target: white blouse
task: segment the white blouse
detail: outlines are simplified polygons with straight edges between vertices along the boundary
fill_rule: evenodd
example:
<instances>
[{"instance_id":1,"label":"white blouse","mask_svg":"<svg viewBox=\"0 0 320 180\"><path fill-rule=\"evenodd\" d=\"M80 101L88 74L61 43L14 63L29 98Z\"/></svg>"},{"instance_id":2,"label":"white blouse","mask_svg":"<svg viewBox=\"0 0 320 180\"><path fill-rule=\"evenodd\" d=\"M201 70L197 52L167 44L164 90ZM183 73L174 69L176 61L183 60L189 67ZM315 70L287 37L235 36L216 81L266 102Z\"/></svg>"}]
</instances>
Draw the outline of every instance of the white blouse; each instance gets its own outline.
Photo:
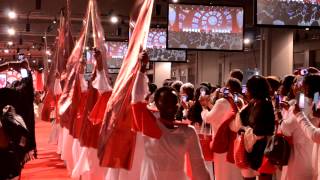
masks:
<instances>
[{"instance_id":1,"label":"white blouse","mask_svg":"<svg viewBox=\"0 0 320 180\"><path fill-rule=\"evenodd\" d=\"M203 156L201 150L198 137L195 130L192 126L183 125L175 129L169 129L164 126L160 121L156 121L162 131L162 135L160 139L156 139L145 136L144 137L145 156L143 162L140 176L142 180L161 180L165 179L186 180L188 179L184 168L185 162L185 154L188 154L189 156L192 172L192 179L197 180L210 180L210 175L205 165Z\"/></svg>"},{"instance_id":2,"label":"white blouse","mask_svg":"<svg viewBox=\"0 0 320 180\"><path fill-rule=\"evenodd\" d=\"M312 179L312 163L311 165L312 158L313 142L305 135L302 129L299 125L293 112L294 105L289 108L286 116L283 121L280 127L283 134L286 136L292 137L293 143L289 160L288 165L286 179L293 180L308 179Z\"/></svg>"},{"instance_id":3,"label":"white blouse","mask_svg":"<svg viewBox=\"0 0 320 180\"><path fill-rule=\"evenodd\" d=\"M296 115L297 120L305 135L314 142L313 150L312 155L313 176L313 180L314 179L320 180L320 157L319 159L320 153L320 128L318 128L314 125L312 123L308 117L306 116L304 112L301 112L297 114ZM317 122L317 126L319 125L320 119L318 118L312 117L313 120L314 118L314 122Z\"/></svg>"}]
</instances>

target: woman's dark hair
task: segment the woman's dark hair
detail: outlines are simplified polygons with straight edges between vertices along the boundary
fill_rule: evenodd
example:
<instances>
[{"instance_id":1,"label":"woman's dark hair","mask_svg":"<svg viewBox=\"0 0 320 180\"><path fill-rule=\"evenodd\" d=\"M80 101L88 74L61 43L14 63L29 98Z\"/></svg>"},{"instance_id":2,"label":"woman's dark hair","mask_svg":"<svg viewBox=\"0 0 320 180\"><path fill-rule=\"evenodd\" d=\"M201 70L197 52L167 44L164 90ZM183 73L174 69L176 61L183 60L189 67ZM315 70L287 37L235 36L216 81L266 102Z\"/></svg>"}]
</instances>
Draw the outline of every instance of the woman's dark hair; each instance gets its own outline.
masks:
<instances>
[{"instance_id":1,"label":"woman's dark hair","mask_svg":"<svg viewBox=\"0 0 320 180\"><path fill-rule=\"evenodd\" d=\"M163 83L163 86L172 86L170 85L174 82L173 81L172 79L165 79Z\"/></svg>"},{"instance_id":2,"label":"woman's dark hair","mask_svg":"<svg viewBox=\"0 0 320 180\"><path fill-rule=\"evenodd\" d=\"M199 84L201 85L199 86L204 86L208 88L209 90L210 92L212 88L212 87L211 83L207 82L203 82Z\"/></svg>"},{"instance_id":3,"label":"woman's dark hair","mask_svg":"<svg viewBox=\"0 0 320 180\"><path fill-rule=\"evenodd\" d=\"M185 91L186 95L187 93L188 99L187 98L188 102L190 100L194 100L194 85L190 83L186 83L181 86L180 91L182 90Z\"/></svg>"},{"instance_id":4,"label":"woman's dark hair","mask_svg":"<svg viewBox=\"0 0 320 180\"><path fill-rule=\"evenodd\" d=\"M231 69L230 76L230 77L238 79L241 83L243 79L243 72L239 69L233 69L232 71Z\"/></svg>"},{"instance_id":5,"label":"woman's dark hair","mask_svg":"<svg viewBox=\"0 0 320 180\"><path fill-rule=\"evenodd\" d=\"M269 95L270 89L270 87L268 81L262 76L258 75L254 75L248 80L246 86L249 93L251 97L251 98L264 100L265 98L270 99L270 93Z\"/></svg>"},{"instance_id":6,"label":"woman's dark hair","mask_svg":"<svg viewBox=\"0 0 320 180\"><path fill-rule=\"evenodd\" d=\"M156 104L160 103L158 102L163 93L171 94L173 98L174 97L177 98L177 102L178 101L178 97L175 91L172 87L171 87L166 86L162 87L156 90L154 97L154 100Z\"/></svg>"},{"instance_id":7,"label":"woman's dark hair","mask_svg":"<svg viewBox=\"0 0 320 180\"><path fill-rule=\"evenodd\" d=\"M155 92L157 89L157 85L153 83L150 83L148 86L149 90L151 94Z\"/></svg>"},{"instance_id":8,"label":"woman's dark hair","mask_svg":"<svg viewBox=\"0 0 320 180\"><path fill-rule=\"evenodd\" d=\"M241 83L238 79L234 78L233 79L232 77L228 79L226 83L226 85L229 89L230 87L231 92L235 93L239 93L239 95L242 91L242 88Z\"/></svg>"},{"instance_id":9,"label":"woman's dark hair","mask_svg":"<svg viewBox=\"0 0 320 180\"><path fill-rule=\"evenodd\" d=\"M293 96L292 89L291 91L292 86L294 83L295 77L292 75L286 75L281 82L281 92L280 90L281 95L286 96Z\"/></svg>"},{"instance_id":10,"label":"woman's dark hair","mask_svg":"<svg viewBox=\"0 0 320 180\"><path fill-rule=\"evenodd\" d=\"M174 81L171 85L171 87L175 89L176 92L180 92L180 89L183 84L183 82L181 81L175 80L177 81Z\"/></svg>"},{"instance_id":11,"label":"woman's dark hair","mask_svg":"<svg viewBox=\"0 0 320 180\"><path fill-rule=\"evenodd\" d=\"M273 93L270 95L273 95L275 91L276 92L279 88L281 84L280 81L280 79L278 77L274 76L269 76L266 78L269 84L271 89L271 93Z\"/></svg>"},{"instance_id":12,"label":"woman's dark hair","mask_svg":"<svg viewBox=\"0 0 320 180\"><path fill-rule=\"evenodd\" d=\"M195 94L195 101L199 101L198 100L201 94L201 90L204 90L206 93L206 95L210 95L211 92L210 91L208 87L204 86L200 86L200 87L196 89Z\"/></svg>"},{"instance_id":13,"label":"woman's dark hair","mask_svg":"<svg viewBox=\"0 0 320 180\"><path fill-rule=\"evenodd\" d=\"M307 87L307 92L305 92L306 96L310 98L313 98L313 96L316 92L320 92L320 75L316 74L310 74L306 76L305 77L303 81L303 86Z\"/></svg>"}]
</instances>

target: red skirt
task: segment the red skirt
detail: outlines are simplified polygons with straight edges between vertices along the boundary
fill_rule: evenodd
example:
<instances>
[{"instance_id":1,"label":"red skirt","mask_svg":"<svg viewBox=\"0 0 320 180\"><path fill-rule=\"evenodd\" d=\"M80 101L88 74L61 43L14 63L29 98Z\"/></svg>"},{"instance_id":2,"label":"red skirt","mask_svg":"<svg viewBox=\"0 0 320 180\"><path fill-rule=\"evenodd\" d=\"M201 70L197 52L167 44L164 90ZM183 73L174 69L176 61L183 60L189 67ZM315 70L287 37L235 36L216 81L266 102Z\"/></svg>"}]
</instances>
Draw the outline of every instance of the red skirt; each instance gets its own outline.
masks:
<instances>
[{"instance_id":1,"label":"red skirt","mask_svg":"<svg viewBox=\"0 0 320 180\"><path fill-rule=\"evenodd\" d=\"M84 119L85 114L85 110L88 98L88 93L81 93L81 98L80 103L78 107L77 117L76 118L73 122L72 127L71 125L70 132L71 136L72 136L77 139L80 137L82 127Z\"/></svg>"},{"instance_id":2,"label":"red skirt","mask_svg":"<svg viewBox=\"0 0 320 180\"><path fill-rule=\"evenodd\" d=\"M93 124L88 118L90 113L97 102L98 98L99 98L99 94L97 90L91 87L89 90L88 94L88 98L83 112L81 126L81 130L79 127L80 133L77 135L79 135L79 139L82 146L89 147L97 148L98 139L100 131L101 125L101 123L96 125Z\"/></svg>"},{"instance_id":3,"label":"red skirt","mask_svg":"<svg viewBox=\"0 0 320 180\"><path fill-rule=\"evenodd\" d=\"M108 101L112 93L112 91L107 91L109 92L104 92L98 99L91 112L89 115L89 120L94 124L100 124L103 120L104 116Z\"/></svg>"}]
</instances>

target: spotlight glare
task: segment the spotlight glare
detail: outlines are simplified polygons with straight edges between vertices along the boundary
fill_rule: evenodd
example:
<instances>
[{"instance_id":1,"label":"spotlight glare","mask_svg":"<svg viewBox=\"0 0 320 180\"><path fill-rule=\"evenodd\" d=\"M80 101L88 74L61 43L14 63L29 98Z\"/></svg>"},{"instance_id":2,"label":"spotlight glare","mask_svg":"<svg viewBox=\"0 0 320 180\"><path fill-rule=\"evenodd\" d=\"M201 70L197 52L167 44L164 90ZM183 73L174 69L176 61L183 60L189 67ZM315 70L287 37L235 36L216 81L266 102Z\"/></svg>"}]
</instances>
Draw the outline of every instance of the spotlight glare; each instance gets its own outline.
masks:
<instances>
[{"instance_id":1,"label":"spotlight glare","mask_svg":"<svg viewBox=\"0 0 320 180\"><path fill-rule=\"evenodd\" d=\"M51 52L52 51L48 50L46 52L47 55L51 56Z\"/></svg>"},{"instance_id":2,"label":"spotlight glare","mask_svg":"<svg viewBox=\"0 0 320 180\"><path fill-rule=\"evenodd\" d=\"M244 40L244 44L248 44L252 41L248 38L245 38Z\"/></svg>"},{"instance_id":3,"label":"spotlight glare","mask_svg":"<svg viewBox=\"0 0 320 180\"><path fill-rule=\"evenodd\" d=\"M119 20L117 16L112 16L110 19L111 23L115 24L118 23Z\"/></svg>"},{"instance_id":4,"label":"spotlight glare","mask_svg":"<svg viewBox=\"0 0 320 180\"><path fill-rule=\"evenodd\" d=\"M7 31L10 36L16 35L15 34L16 32L14 28L9 28Z\"/></svg>"},{"instance_id":5,"label":"spotlight glare","mask_svg":"<svg viewBox=\"0 0 320 180\"><path fill-rule=\"evenodd\" d=\"M10 52L8 51L10 50L6 49L5 48L4 53L8 54Z\"/></svg>"},{"instance_id":6,"label":"spotlight glare","mask_svg":"<svg viewBox=\"0 0 320 180\"><path fill-rule=\"evenodd\" d=\"M7 45L8 44L10 46L14 45L13 44L13 42L12 41L8 41Z\"/></svg>"},{"instance_id":7,"label":"spotlight glare","mask_svg":"<svg viewBox=\"0 0 320 180\"><path fill-rule=\"evenodd\" d=\"M17 17L17 15L14 11L10 10L7 15L9 18L10 19L16 19Z\"/></svg>"}]
</instances>

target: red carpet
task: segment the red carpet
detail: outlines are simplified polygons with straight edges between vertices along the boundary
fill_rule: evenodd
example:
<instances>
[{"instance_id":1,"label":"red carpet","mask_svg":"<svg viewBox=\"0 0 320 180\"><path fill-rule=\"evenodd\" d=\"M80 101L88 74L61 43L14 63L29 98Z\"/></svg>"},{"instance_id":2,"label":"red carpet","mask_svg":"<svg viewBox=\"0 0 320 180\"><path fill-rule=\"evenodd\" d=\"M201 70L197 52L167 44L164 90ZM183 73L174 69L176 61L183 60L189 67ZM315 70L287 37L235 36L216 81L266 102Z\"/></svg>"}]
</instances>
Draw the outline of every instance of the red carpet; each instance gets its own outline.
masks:
<instances>
[{"instance_id":1,"label":"red carpet","mask_svg":"<svg viewBox=\"0 0 320 180\"><path fill-rule=\"evenodd\" d=\"M36 124L36 135L38 154L38 159L33 160L28 162L22 172L21 180L68 180L72 179L68 175L68 173L64 165L63 161L60 160L59 156L56 152L57 146L48 143L49 135L51 131L51 124L47 122L39 121Z\"/></svg>"}]
</instances>

